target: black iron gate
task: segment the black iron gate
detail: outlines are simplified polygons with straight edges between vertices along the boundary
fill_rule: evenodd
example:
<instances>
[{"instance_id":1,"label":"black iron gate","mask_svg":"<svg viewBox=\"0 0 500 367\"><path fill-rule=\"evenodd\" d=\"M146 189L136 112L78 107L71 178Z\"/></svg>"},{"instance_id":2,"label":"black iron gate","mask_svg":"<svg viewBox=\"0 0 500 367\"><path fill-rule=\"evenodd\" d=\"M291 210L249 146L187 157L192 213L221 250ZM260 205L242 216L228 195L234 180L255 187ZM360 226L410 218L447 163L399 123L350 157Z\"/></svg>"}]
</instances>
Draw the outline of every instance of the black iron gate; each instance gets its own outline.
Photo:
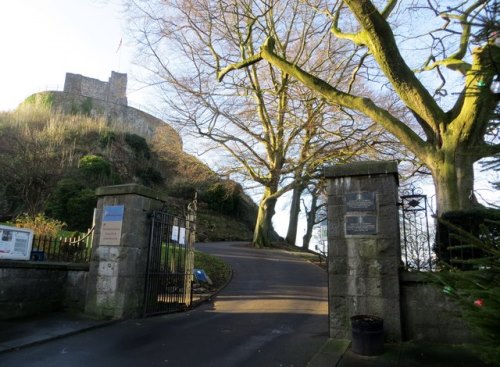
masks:
<instances>
[{"instance_id":1,"label":"black iron gate","mask_svg":"<svg viewBox=\"0 0 500 367\"><path fill-rule=\"evenodd\" d=\"M184 217L174 216L162 210L154 211L151 216L151 227L146 278L143 313L144 317L162 313L181 311L190 307L192 300L192 288L194 255L193 248L196 226L196 200L188 206L188 214Z\"/></svg>"},{"instance_id":2,"label":"black iron gate","mask_svg":"<svg viewBox=\"0 0 500 367\"><path fill-rule=\"evenodd\" d=\"M407 269L422 270L432 270L433 266L431 243L431 235L429 230L428 207L427 196L423 194L420 190L413 187L407 190L404 190L401 196L401 203L402 251L402 259Z\"/></svg>"}]
</instances>

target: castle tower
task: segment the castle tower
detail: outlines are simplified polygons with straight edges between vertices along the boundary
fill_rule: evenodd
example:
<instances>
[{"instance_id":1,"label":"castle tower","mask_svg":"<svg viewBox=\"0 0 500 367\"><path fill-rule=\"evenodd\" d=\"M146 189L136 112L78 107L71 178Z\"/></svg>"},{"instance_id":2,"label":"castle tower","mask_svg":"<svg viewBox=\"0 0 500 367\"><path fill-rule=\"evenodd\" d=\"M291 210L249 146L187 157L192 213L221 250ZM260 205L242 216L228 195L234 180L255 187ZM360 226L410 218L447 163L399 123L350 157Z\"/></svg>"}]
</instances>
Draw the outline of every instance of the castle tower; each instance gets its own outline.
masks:
<instances>
[{"instance_id":1,"label":"castle tower","mask_svg":"<svg viewBox=\"0 0 500 367\"><path fill-rule=\"evenodd\" d=\"M83 76L79 74L66 73L64 88L64 92L71 93L102 100L108 102L115 103L126 106L128 104L126 95L127 81L127 73L119 73L112 71L111 75L107 83L96 79Z\"/></svg>"},{"instance_id":2,"label":"castle tower","mask_svg":"<svg viewBox=\"0 0 500 367\"><path fill-rule=\"evenodd\" d=\"M111 76L108 83L109 90L108 95L108 101L124 105L127 105L126 89L127 87L127 73L119 73L112 71Z\"/></svg>"}]
</instances>

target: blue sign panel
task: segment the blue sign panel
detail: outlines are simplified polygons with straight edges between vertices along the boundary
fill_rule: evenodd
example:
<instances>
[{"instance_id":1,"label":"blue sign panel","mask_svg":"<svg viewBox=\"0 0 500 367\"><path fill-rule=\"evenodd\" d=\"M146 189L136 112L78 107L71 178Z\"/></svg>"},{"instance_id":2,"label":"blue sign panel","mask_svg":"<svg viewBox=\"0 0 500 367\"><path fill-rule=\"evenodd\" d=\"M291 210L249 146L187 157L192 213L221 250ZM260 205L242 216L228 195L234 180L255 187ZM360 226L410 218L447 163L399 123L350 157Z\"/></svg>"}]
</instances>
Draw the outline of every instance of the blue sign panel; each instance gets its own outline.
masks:
<instances>
[{"instance_id":1,"label":"blue sign panel","mask_svg":"<svg viewBox=\"0 0 500 367\"><path fill-rule=\"evenodd\" d=\"M118 222L123 221L124 209L124 205L118 205L114 206L104 206L103 221L106 222Z\"/></svg>"}]
</instances>

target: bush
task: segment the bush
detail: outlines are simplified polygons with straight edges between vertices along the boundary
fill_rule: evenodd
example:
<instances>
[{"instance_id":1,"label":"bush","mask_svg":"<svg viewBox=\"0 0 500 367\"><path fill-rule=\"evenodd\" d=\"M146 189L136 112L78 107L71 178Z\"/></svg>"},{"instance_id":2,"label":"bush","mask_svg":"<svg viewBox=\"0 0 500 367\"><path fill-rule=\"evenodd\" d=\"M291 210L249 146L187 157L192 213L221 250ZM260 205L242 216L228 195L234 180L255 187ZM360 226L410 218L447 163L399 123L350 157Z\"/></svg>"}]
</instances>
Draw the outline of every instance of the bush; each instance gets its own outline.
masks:
<instances>
[{"instance_id":1,"label":"bush","mask_svg":"<svg viewBox=\"0 0 500 367\"><path fill-rule=\"evenodd\" d=\"M55 237L66 225L64 222L54 219L47 217L43 213L39 213L31 217L29 214L24 214L16 218L15 222L15 226L19 228L25 228L32 229L36 235L41 236L46 236Z\"/></svg>"},{"instance_id":2,"label":"bush","mask_svg":"<svg viewBox=\"0 0 500 367\"><path fill-rule=\"evenodd\" d=\"M43 92L41 93L37 93L32 95L28 97L24 100L23 104L29 105L33 105L48 109L51 109L54 103L54 94L50 92Z\"/></svg>"},{"instance_id":3,"label":"bush","mask_svg":"<svg viewBox=\"0 0 500 367\"><path fill-rule=\"evenodd\" d=\"M93 103L91 98L89 97L87 97L84 102L82 102L81 106L81 110L82 114L86 116L90 116L93 107Z\"/></svg>"},{"instance_id":4,"label":"bush","mask_svg":"<svg viewBox=\"0 0 500 367\"><path fill-rule=\"evenodd\" d=\"M68 216L66 220L67 226L73 230L78 230L84 232L91 227L94 210L97 204L97 197L92 189L85 188L80 191L74 196L69 199L67 203L67 210Z\"/></svg>"},{"instance_id":5,"label":"bush","mask_svg":"<svg viewBox=\"0 0 500 367\"><path fill-rule=\"evenodd\" d=\"M111 170L111 164L104 158L100 156L94 155L85 155L80 159L79 164L79 169L86 175L90 175L94 177L109 177Z\"/></svg>"},{"instance_id":6,"label":"bush","mask_svg":"<svg viewBox=\"0 0 500 367\"><path fill-rule=\"evenodd\" d=\"M74 196L78 195L79 191L83 189L83 185L78 181L74 179L70 178L64 178L58 182L55 188L47 205L45 212L48 216L58 219L62 221L66 221L69 216L67 205L68 201Z\"/></svg>"},{"instance_id":7,"label":"bush","mask_svg":"<svg viewBox=\"0 0 500 367\"><path fill-rule=\"evenodd\" d=\"M164 179L161 173L157 170L152 167L148 167L144 169L142 168L137 169L136 174L136 175L140 180L143 185L150 187L154 185L158 185L163 183Z\"/></svg>"},{"instance_id":8,"label":"bush","mask_svg":"<svg viewBox=\"0 0 500 367\"><path fill-rule=\"evenodd\" d=\"M52 217L65 222L70 229L75 230L85 231L91 226L93 215L93 211L96 206L97 198L93 189L86 187L74 179L70 178L66 178L59 181L47 206L46 214Z\"/></svg>"},{"instance_id":9,"label":"bush","mask_svg":"<svg viewBox=\"0 0 500 367\"><path fill-rule=\"evenodd\" d=\"M137 157L141 157L141 156L147 159L150 159L151 154L150 149L145 139L139 135L130 133L126 133L125 136L125 141L132 149Z\"/></svg>"},{"instance_id":10,"label":"bush","mask_svg":"<svg viewBox=\"0 0 500 367\"><path fill-rule=\"evenodd\" d=\"M439 219L436 241L434 248L437 257L440 262L452 265L463 270L471 269L473 263L468 263L469 259L479 258L485 256L484 251L476 246L468 246L463 236L456 236L457 231L461 230L476 237L480 237L485 227L493 236L500 236L500 209L483 208L466 211L456 211L444 213Z\"/></svg>"},{"instance_id":11,"label":"bush","mask_svg":"<svg viewBox=\"0 0 500 367\"><path fill-rule=\"evenodd\" d=\"M234 188L222 182L218 182L213 184L206 190L200 195L200 199L208 204L208 208L219 213L229 215L236 215L238 211L238 206L239 200L238 195Z\"/></svg>"},{"instance_id":12,"label":"bush","mask_svg":"<svg viewBox=\"0 0 500 367\"><path fill-rule=\"evenodd\" d=\"M435 275L444 288L444 292L458 302L461 308L462 317L470 326L472 330L481 339L479 344L472 346L482 359L489 363L500 366L500 236L498 232L491 232L489 228L500 229L500 221L492 221L486 220L478 226L478 235L474 235L456 226L449 225L449 230L452 234L453 239L459 239L465 248L473 248L484 256L477 258L471 258L465 261L474 270L462 271L445 265L445 270Z\"/></svg>"},{"instance_id":13,"label":"bush","mask_svg":"<svg viewBox=\"0 0 500 367\"><path fill-rule=\"evenodd\" d=\"M99 146L100 144L101 148L105 148L111 144L112 143L116 141L116 133L113 131L109 131L109 130L101 133L99 137Z\"/></svg>"},{"instance_id":14,"label":"bush","mask_svg":"<svg viewBox=\"0 0 500 367\"><path fill-rule=\"evenodd\" d=\"M181 182L173 185L168 189L168 195L171 196L183 199L192 200L194 199L195 195L198 190L194 185L187 182Z\"/></svg>"}]
</instances>

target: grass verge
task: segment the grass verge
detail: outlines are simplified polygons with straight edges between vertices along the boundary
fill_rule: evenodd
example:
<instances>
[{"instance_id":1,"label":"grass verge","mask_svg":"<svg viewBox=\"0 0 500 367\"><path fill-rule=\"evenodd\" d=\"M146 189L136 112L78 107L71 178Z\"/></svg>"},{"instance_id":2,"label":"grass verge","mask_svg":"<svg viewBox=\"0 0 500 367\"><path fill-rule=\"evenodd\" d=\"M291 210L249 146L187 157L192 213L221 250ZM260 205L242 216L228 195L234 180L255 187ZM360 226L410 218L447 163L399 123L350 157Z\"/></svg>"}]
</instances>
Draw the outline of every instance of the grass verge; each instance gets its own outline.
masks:
<instances>
[{"instance_id":1,"label":"grass verge","mask_svg":"<svg viewBox=\"0 0 500 367\"><path fill-rule=\"evenodd\" d=\"M229 279L231 273L231 269L229 265L223 261L216 257L199 251L195 250L194 259L194 267L197 269L203 269L211 279L213 283L213 288L217 289L223 286Z\"/></svg>"}]
</instances>

